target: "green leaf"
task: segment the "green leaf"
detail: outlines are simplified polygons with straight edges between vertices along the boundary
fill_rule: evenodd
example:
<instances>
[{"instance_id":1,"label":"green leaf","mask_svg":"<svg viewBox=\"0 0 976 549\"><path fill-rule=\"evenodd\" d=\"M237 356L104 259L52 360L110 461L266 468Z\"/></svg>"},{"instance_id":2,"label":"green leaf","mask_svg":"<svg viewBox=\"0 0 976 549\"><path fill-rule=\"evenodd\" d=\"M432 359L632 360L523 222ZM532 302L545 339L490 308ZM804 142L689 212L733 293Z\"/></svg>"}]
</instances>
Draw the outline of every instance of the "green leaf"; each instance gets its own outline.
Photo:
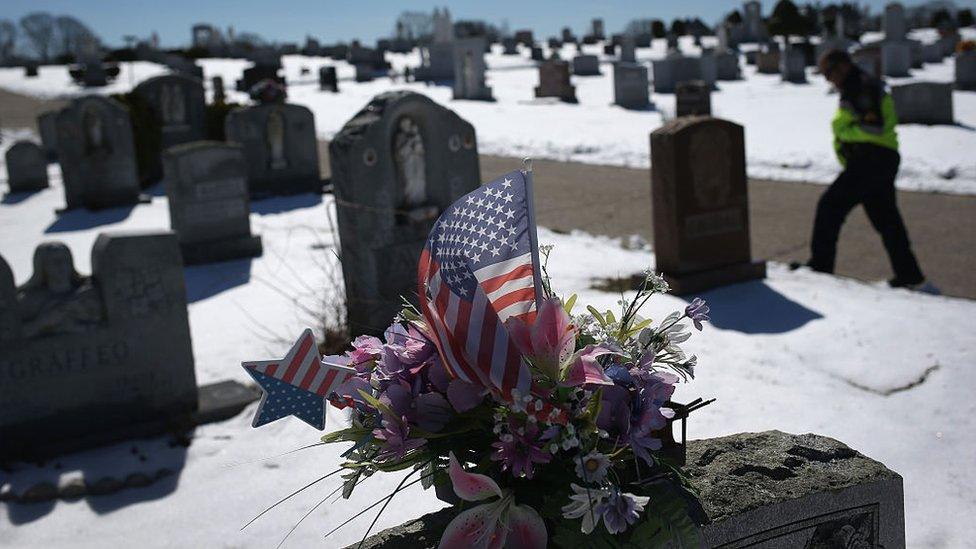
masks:
<instances>
[{"instance_id":1,"label":"green leaf","mask_svg":"<svg viewBox=\"0 0 976 549\"><path fill-rule=\"evenodd\" d=\"M606 327L607 323L602 314L592 306L588 304L587 309L594 317L602 327Z\"/></svg>"},{"instance_id":2,"label":"green leaf","mask_svg":"<svg viewBox=\"0 0 976 549\"><path fill-rule=\"evenodd\" d=\"M564 309L567 314L571 314L573 308L577 300L578 296L577 294L573 294L564 304Z\"/></svg>"},{"instance_id":3,"label":"green leaf","mask_svg":"<svg viewBox=\"0 0 976 549\"><path fill-rule=\"evenodd\" d=\"M391 408L370 394L360 389L358 389L359 394L371 405L375 408L386 414L399 420L399 415L394 412Z\"/></svg>"},{"instance_id":4,"label":"green leaf","mask_svg":"<svg viewBox=\"0 0 976 549\"><path fill-rule=\"evenodd\" d=\"M612 324L616 322L615 316L611 310L607 310L605 317L608 324Z\"/></svg>"},{"instance_id":5,"label":"green leaf","mask_svg":"<svg viewBox=\"0 0 976 549\"><path fill-rule=\"evenodd\" d=\"M642 524L634 529L630 539L632 543L644 547L668 546L678 548L697 548L703 545L700 528L691 518L688 511L688 503L682 495L681 488L670 483L660 483L645 487L644 494L650 497L650 502L645 508L645 518Z\"/></svg>"},{"instance_id":6,"label":"green leaf","mask_svg":"<svg viewBox=\"0 0 976 549\"><path fill-rule=\"evenodd\" d=\"M354 442L359 440L364 436L371 432L369 429L353 427L349 427L349 428L338 430L322 436L321 440L326 443L330 443L350 441Z\"/></svg>"}]
</instances>

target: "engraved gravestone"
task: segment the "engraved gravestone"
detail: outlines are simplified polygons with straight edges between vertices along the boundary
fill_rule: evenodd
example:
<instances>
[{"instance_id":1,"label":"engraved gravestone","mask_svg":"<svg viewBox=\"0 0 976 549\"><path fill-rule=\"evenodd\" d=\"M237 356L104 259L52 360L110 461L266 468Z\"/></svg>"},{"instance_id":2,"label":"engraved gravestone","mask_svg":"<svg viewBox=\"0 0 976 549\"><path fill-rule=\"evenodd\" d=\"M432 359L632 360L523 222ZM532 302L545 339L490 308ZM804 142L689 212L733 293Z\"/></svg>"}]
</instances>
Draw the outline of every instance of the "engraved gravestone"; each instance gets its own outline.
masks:
<instances>
[{"instance_id":1,"label":"engraved gravestone","mask_svg":"<svg viewBox=\"0 0 976 549\"><path fill-rule=\"evenodd\" d=\"M439 214L457 199L479 186L480 172L477 145L474 127L455 113L422 95L406 91L393 91L378 95L343 127L330 144L330 158L341 246L341 258L346 290L348 325L353 334L381 332L401 308L400 295L415 301L418 259L428 235Z\"/></svg>"},{"instance_id":2,"label":"engraved gravestone","mask_svg":"<svg viewBox=\"0 0 976 549\"><path fill-rule=\"evenodd\" d=\"M502 40L503 50L503 55L518 55L519 51L517 45L518 47L518 42L513 38L505 38Z\"/></svg>"},{"instance_id":3,"label":"engraved gravestone","mask_svg":"<svg viewBox=\"0 0 976 549\"><path fill-rule=\"evenodd\" d=\"M93 209L138 203L140 199L140 189L137 170L131 122L127 109L113 99L92 95L75 99L59 112L56 119L58 160L62 171L67 209L82 207Z\"/></svg>"},{"instance_id":4,"label":"engraved gravestone","mask_svg":"<svg viewBox=\"0 0 976 549\"><path fill-rule=\"evenodd\" d=\"M48 111L37 116L37 126L45 156L49 162L57 160L57 126L56 122L58 111Z\"/></svg>"},{"instance_id":5,"label":"engraved gravestone","mask_svg":"<svg viewBox=\"0 0 976 549\"><path fill-rule=\"evenodd\" d=\"M545 61L545 56L542 48L537 46L532 46L530 52L530 58L534 61L540 62Z\"/></svg>"},{"instance_id":6,"label":"engraved gravestone","mask_svg":"<svg viewBox=\"0 0 976 549\"><path fill-rule=\"evenodd\" d=\"M911 68L912 60L911 46L907 41L895 42L891 42L885 41L881 46L880 50L881 60L881 66L884 76L895 77L902 77L909 76L909 69Z\"/></svg>"},{"instance_id":7,"label":"engraved gravestone","mask_svg":"<svg viewBox=\"0 0 976 549\"><path fill-rule=\"evenodd\" d=\"M695 293L717 286L765 277L765 262L752 260L751 251L743 127L734 123L710 117L684 117L673 120L651 133L653 232L657 267L677 294Z\"/></svg>"},{"instance_id":8,"label":"engraved gravestone","mask_svg":"<svg viewBox=\"0 0 976 549\"><path fill-rule=\"evenodd\" d=\"M200 264L261 255L262 249L260 237L252 236L249 217L250 211L246 166L242 148L238 145L209 141L200 141L170 148L164 154L164 178L169 205L171 228L177 233L185 264Z\"/></svg>"},{"instance_id":9,"label":"engraved gravestone","mask_svg":"<svg viewBox=\"0 0 976 549\"><path fill-rule=\"evenodd\" d=\"M539 65L539 85L534 89L535 97L555 97L565 102L576 103L575 86L571 85L570 78L569 63L558 59L551 59Z\"/></svg>"},{"instance_id":10,"label":"engraved gravestone","mask_svg":"<svg viewBox=\"0 0 976 549\"><path fill-rule=\"evenodd\" d=\"M774 41L769 46L758 51L756 55L756 64L758 73L767 74L775 74L780 72L780 64L781 52L777 45Z\"/></svg>"},{"instance_id":11,"label":"engraved gravestone","mask_svg":"<svg viewBox=\"0 0 976 549\"><path fill-rule=\"evenodd\" d=\"M577 55L572 59L573 67L573 74L579 76L592 76L601 75L599 63L599 58L595 55Z\"/></svg>"},{"instance_id":12,"label":"engraved gravestone","mask_svg":"<svg viewBox=\"0 0 976 549\"><path fill-rule=\"evenodd\" d=\"M319 68L319 83L320 91L329 91L335 93L339 92L338 85L338 80L336 70L334 66L324 66Z\"/></svg>"},{"instance_id":13,"label":"engraved gravestone","mask_svg":"<svg viewBox=\"0 0 976 549\"><path fill-rule=\"evenodd\" d=\"M142 144L147 150L140 156L143 184L151 184L160 180L162 176L161 152L175 145L204 139L206 118L205 93L202 80L181 74L166 74L145 80L134 88L133 93L147 105L159 137L158 141Z\"/></svg>"},{"instance_id":14,"label":"engraved gravestone","mask_svg":"<svg viewBox=\"0 0 976 549\"><path fill-rule=\"evenodd\" d=\"M793 46L789 46L781 53L780 60L780 68L781 80L785 82L796 83L807 83L805 68L806 68L806 61L804 52L798 48Z\"/></svg>"},{"instance_id":15,"label":"engraved gravestone","mask_svg":"<svg viewBox=\"0 0 976 549\"><path fill-rule=\"evenodd\" d=\"M737 80L741 78L741 73L739 63L739 54L725 50L721 50L714 53L713 57L715 61L716 69L716 80Z\"/></svg>"},{"instance_id":16,"label":"engraved gravestone","mask_svg":"<svg viewBox=\"0 0 976 549\"><path fill-rule=\"evenodd\" d=\"M619 61L624 62L632 63L636 62L636 45L633 35L627 34L620 39L620 54Z\"/></svg>"},{"instance_id":17,"label":"engraved gravestone","mask_svg":"<svg viewBox=\"0 0 976 549\"><path fill-rule=\"evenodd\" d=\"M680 117L697 115L704 116L711 114L711 105L710 98L711 88L700 80L692 80L678 83L675 90L676 106L676 116Z\"/></svg>"},{"instance_id":18,"label":"engraved gravestone","mask_svg":"<svg viewBox=\"0 0 976 549\"><path fill-rule=\"evenodd\" d=\"M48 187L47 162L42 147L30 141L17 141L5 153L8 186L10 193L38 191Z\"/></svg>"},{"instance_id":19,"label":"engraved gravestone","mask_svg":"<svg viewBox=\"0 0 976 549\"><path fill-rule=\"evenodd\" d=\"M484 60L485 40L482 36L456 40L453 44L453 60L454 66L453 99L464 99L493 101L491 88L486 86L485 79L486 64Z\"/></svg>"},{"instance_id":20,"label":"engraved gravestone","mask_svg":"<svg viewBox=\"0 0 976 549\"><path fill-rule=\"evenodd\" d=\"M954 77L955 85L958 89L967 90L976 90L976 50L957 52L954 59Z\"/></svg>"},{"instance_id":21,"label":"engraved gravestone","mask_svg":"<svg viewBox=\"0 0 976 549\"><path fill-rule=\"evenodd\" d=\"M906 39L907 27L904 7L898 3L889 3L885 8L883 18L883 30L885 34L885 41L900 41Z\"/></svg>"},{"instance_id":22,"label":"engraved gravestone","mask_svg":"<svg viewBox=\"0 0 976 549\"><path fill-rule=\"evenodd\" d=\"M646 109L650 107L648 74L647 67L643 64L618 62L614 64L614 103L628 109Z\"/></svg>"},{"instance_id":23,"label":"engraved gravestone","mask_svg":"<svg viewBox=\"0 0 976 549\"><path fill-rule=\"evenodd\" d=\"M271 195L311 192L320 193L322 189L314 119L312 112L307 107L291 104L268 104L236 109L229 114L225 121L225 133L227 141L242 144L248 171L249 186L252 197Z\"/></svg>"},{"instance_id":24,"label":"engraved gravestone","mask_svg":"<svg viewBox=\"0 0 976 549\"><path fill-rule=\"evenodd\" d=\"M226 99L226 95L223 78L218 75L216 75L211 78L212 93L213 92L212 100L213 104L221 105L225 103Z\"/></svg>"},{"instance_id":25,"label":"engraved gravestone","mask_svg":"<svg viewBox=\"0 0 976 549\"><path fill-rule=\"evenodd\" d=\"M939 124L954 124L952 96L952 84L948 83L926 82L916 82L892 87L891 93L895 108L898 123Z\"/></svg>"},{"instance_id":26,"label":"engraved gravestone","mask_svg":"<svg viewBox=\"0 0 976 549\"><path fill-rule=\"evenodd\" d=\"M703 80L709 87L714 86L717 74L717 66L714 57L709 55L698 57L686 57L681 55L652 61L654 90L658 93L674 93L677 83L692 80Z\"/></svg>"},{"instance_id":27,"label":"engraved gravestone","mask_svg":"<svg viewBox=\"0 0 976 549\"><path fill-rule=\"evenodd\" d=\"M61 243L43 243L35 250L33 275L17 289L14 304L0 311L0 441L0 458L28 458L40 452L42 447L66 445L69 440L81 445L117 438L131 425L157 423L164 425L181 421L195 411L197 398L182 262L176 236L171 233L120 233L99 235L92 249L92 277L77 274L69 249ZM10 269L0 258L0 299L9 305L12 281L2 273ZM16 311L17 319L10 318L10 310Z\"/></svg>"}]
</instances>

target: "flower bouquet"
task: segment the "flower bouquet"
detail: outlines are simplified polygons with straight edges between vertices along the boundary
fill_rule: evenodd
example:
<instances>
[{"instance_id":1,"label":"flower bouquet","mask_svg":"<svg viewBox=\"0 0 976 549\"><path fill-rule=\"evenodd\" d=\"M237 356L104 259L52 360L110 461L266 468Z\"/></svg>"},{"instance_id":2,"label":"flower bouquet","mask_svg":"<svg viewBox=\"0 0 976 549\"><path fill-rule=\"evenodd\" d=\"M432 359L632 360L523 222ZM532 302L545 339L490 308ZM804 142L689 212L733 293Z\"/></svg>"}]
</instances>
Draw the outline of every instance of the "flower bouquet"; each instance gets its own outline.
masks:
<instances>
[{"instance_id":1,"label":"flower bouquet","mask_svg":"<svg viewBox=\"0 0 976 549\"><path fill-rule=\"evenodd\" d=\"M352 442L341 465L343 496L348 497L360 482L377 473L409 471L391 495L376 503L381 513L397 493L418 482L458 510L439 541L442 548L495 547L581 547L653 546L670 541L698 545L698 529L686 510L693 499L679 472L683 457L676 452L670 423L705 403L681 407L669 402L676 384L693 378L697 357L684 355L679 345L691 336L689 323L700 331L710 310L700 298L655 324L639 312L651 297L669 291L666 282L649 270L632 299L619 301L619 312L577 306L577 296L558 296L552 290L545 267L551 248L536 246L531 215L514 216L507 249L524 245L526 257L501 254L498 262L480 267L474 259L481 247L465 234L480 232L465 220L504 202L507 194L531 212L531 180L525 172L514 172L460 199L436 224L420 260L419 307L407 304L382 337L359 336L345 355L324 357L322 364L341 375L324 395L332 406L350 411L350 425L323 436L324 443Z\"/></svg>"}]
</instances>

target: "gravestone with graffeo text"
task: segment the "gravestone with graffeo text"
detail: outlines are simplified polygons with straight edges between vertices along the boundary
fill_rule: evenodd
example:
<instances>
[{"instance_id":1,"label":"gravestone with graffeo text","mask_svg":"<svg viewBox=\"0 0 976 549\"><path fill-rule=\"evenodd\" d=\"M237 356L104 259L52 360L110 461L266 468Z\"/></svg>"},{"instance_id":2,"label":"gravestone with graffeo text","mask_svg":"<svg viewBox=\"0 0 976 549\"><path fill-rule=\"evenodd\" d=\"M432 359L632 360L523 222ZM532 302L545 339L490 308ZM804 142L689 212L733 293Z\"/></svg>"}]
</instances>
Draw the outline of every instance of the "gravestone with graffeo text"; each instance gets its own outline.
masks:
<instances>
[{"instance_id":1,"label":"gravestone with graffeo text","mask_svg":"<svg viewBox=\"0 0 976 549\"><path fill-rule=\"evenodd\" d=\"M225 133L227 141L242 144L247 167L250 192L253 197L311 192L318 193L322 191L314 117L307 107L291 104L275 103L236 109L229 113L225 121Z\"/></svg>"},{"instance_id":2,"label":"gravestone with graffeo text","mask_svg":"<svg viewBox=\"0 0 976 549\"><path fill-rule=\"evenodd\" d=\"M133 425L155 425L157 429L184 422L197 408L197 392L190 338L182 260L176 236L171 233L120 233L99 235L91 251L92 277L77 274L69 249L62 243L43 243L35 250L33 275L15 290L8 275L9 267L0 258L0 299L5 305L0 316L0 441L0 458L30 458L51 448L81 447L123 437Z\"/></svg>"},{"instance_id":3,"label":"gravestone with graffeo text","mask_svg":"<svg viewBox=\"0 0 976 549\"><path fill-rule=\"evenodd\" d=\"M575 91L575 87L570 82L569 62L556 59L551 59L539 65L539 84L534 90L536 98L551 97L555 97L565 102L573 103L577 102Z\"/></svg>"},{"instance_id":4,"label":"gravestone with graffeo text","mask_svg":"<svg viewBox=\"0 0 976 549\"><path fill-rule=\"evenodd\" d=\"M457 199L476 188L481 183L475 128L454 112L417 93L394 90L378 95L343 127L330 144L330 159L341 247L340 254L346 291L348 324L352 334L381 333L401 308L401 296L416 301L417 262L427 237L438 216Z\"/></svg>"},{"instance_id":5,"label":"gravestone with graffeo text","mask_svg":"<svg viewBox=\"0 0 976 549\"><path fill-rule=\"evenodd\" d=\"M697 293L714 287L765 277L765 261L752 261L749 225L748 196L745 163L744 132L742 126L725 120L707 117L684 117L673 120L651 133L653 231L657 268L669 283L676 294Z\"/></svg>"},{"instance_id":6,"label":"gravestone with graffeo text","mask_svg":"<svg viewBox=\"0 0 976 549\"><path fill-rule=\"evenodd\" d=\"M915 82L891 87L891 94L894 104L897 118L899 123L937 124L954 124L952 93L952 84L948 83L926 82Z\"/></svg>"},{"instance_id":7,"label":"gravestone with graffeo text","mask_svg":"<svg viewBox=\"0 0 976 549\"><path fill-rule=\"evenodd\" d=\"M31 141L17 141L5 152L8 188L11 193L39 191L48 187L47 160L42 147Z\"/></svg>"},{"instance_id":8,"label":"gravestone with graffeo text","mask_svg":"<svg viewBox=\"0 0 976 549\"><path fill-rule=\"evenodd\" d=\"M251 235L250 218L250 204L247 180L247 169L242 148L238 145L209 141L202 141L171 147L164 154L165 183L172 229L177 233L185 264L189 265L215 262L242 257L261 256L262 248L260 237Z\"/></svg>"},{"instance_id":9,"label":"gravestone with graffeo text","mask_svg":"<svg viewBox=\"0 0 976 549\"><path fill-rule=\"evenodd\" d=\"M59 112L56 119L58 159L63 177L66 209L82 207L96 209L138 203L141 199L131 121L127 109L115 100L95 95L91 95L72 100L70 104Z\"/></svg>"}]
</instances>

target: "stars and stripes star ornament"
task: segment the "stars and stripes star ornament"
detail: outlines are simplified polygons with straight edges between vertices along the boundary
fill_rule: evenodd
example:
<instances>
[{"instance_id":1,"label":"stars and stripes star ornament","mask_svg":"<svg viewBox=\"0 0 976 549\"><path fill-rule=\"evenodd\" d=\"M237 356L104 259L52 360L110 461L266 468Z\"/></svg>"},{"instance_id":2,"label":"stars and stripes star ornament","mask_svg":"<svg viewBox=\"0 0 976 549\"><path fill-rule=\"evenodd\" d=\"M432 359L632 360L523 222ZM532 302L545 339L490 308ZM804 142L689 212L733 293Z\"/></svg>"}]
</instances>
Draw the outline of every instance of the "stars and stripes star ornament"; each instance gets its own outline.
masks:
<instances>
[{"instance_id":1,"label":"stars and stripes star ornament","mask_svg":"<svg viewBox=\"0 0 976 549\"><path fill-rule=\"evenodd\" d=\"M290 415L294 416L319 430L324 430L328 396L337 386L355 374L355 369L347 366L323 362L310 329L305 329L286 356L280 360L243 362L242 366L263 390L263 395L251 426L258 427Z\"/></svg>"}]
</instances>

